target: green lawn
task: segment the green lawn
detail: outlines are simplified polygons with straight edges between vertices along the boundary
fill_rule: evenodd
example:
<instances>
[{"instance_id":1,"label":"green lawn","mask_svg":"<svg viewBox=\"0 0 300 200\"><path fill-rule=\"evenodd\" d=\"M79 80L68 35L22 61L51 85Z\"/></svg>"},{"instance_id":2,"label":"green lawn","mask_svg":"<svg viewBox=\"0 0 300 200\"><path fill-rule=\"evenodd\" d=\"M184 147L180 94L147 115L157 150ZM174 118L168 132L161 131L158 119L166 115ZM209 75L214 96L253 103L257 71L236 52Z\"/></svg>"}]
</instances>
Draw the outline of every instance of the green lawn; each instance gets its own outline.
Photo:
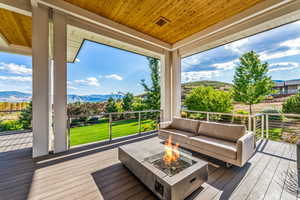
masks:
<instances>
[{"instance_id":1,"label":"green lawn","mask_svg":"<svg viewBox=\"0 0 300 200\"><path fill-rule=\"evenodd\" d=\"M70 145L72 146L89 143L104 140L109 139L109 135L108 132L109 128L108 121L107 119L102 119L99 124L90 125L86 126L78 127L71 128L70 133ZM139 132L138 121L137 119L127 119L129 120L125 120L117 121L112 123L112 136L113 138L125 136L138 133ZM154 129L150 126L150 125L154 123L154 121L152 120L144 120L142 121L141 130L144 131L149 131Z\"/></svg>"}]
</instances>

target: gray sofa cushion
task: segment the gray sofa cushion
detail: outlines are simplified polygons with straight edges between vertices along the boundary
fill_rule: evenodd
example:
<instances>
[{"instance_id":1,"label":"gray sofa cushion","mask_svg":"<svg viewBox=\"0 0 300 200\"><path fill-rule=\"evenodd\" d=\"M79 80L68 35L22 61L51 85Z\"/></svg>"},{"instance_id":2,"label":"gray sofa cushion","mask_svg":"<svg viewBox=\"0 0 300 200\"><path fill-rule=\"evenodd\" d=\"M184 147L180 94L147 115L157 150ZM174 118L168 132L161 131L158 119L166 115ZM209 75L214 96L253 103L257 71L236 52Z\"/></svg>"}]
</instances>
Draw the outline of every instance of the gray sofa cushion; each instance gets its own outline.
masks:
<instances>
[{"instance_id":1,"label":"gray sofa cushion","mask_svg":"<svg viewBox=\"0 0 300 200\"><path fill-rule=\"evenodd\" d=\"M183 131L174 129L160 129L159 132L159 137L162 139L166 139L170 136L172 136L172 140L175 142L182 143L186 143L186 144L190 143L190 142L189 138L196 135L193 133Z\"/></svg>"},{"instance_id":2,"label":"gray sofa cushion","mask_svg":"<svg viewBox=\"0 0 300 200\"><path fill-rule=\"evenodd\" d=\"M200 122L196 120L186 119L182 118L174 117L172 122L170 126L170 128L179 130L189 132L196 134L198 130Z\"/></svg>"},{"instance_id":3,"label":"gray sofa cushion","mask_svg":"<svg viewBox=\"0 0 300 200\"><path fill-rule=\"evenodd\" d=\"M224 156L231 159L236 159L237 157L237 150L236 143L210 137L204 136L196 136L190 138L190 144L196 146L201 149L203 149L206 151L212 152L212 153Z\"/></svg>"},{"instance_id":4,"label":"gray sofa cushion","mask_svg":"<svg viewBox=\"0 0 300 200\"><path fill-rule=\"evenodd\" d=\"M198 131L198 134L201 135L207 136L224 140L235 142L246 133L246 129L244 125L226 124L217 123L213 122L201 122L201 124Z\"/></svg>"}]
</instances>

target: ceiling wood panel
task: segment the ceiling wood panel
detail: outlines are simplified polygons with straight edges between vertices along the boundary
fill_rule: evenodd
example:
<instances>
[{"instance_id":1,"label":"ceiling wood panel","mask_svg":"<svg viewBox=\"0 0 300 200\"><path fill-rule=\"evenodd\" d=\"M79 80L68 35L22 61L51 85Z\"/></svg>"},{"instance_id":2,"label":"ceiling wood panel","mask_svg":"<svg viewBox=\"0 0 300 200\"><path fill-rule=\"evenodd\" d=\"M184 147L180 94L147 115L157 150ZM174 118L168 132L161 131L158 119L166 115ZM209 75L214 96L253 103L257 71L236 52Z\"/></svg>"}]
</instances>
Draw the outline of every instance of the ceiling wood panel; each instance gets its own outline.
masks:
<instances>
[{"instance_id":1,"label":"ceiling wood panel","mask_svg":"<svg viewBox=\"0 0 300 200\"><path fill-rule=\"evenodd\" d=\"M3 9L0 9L0 32L3 36L7 40L9 44L18 45L27 47L31 47L31 43L32 31L31 32L32 26L32 22L31 17L23 15Z\"/></svg>"},{"instance_id":2,"label":"ceiling wood panel","mask_svg":"<svg viewBox=\"0 0 300 200\"><path fill-rule=\"evenodd\" d=\"M172 44L185 38L193 34L203 30L211 26L243 11L253 6L258 3L267 0L94 0L90 1L86 0L63 0L75 5L122 24L159 39ZM155 24L155 23L162 16L170 21L162 27Z\"/></svg>"}]
</instances>

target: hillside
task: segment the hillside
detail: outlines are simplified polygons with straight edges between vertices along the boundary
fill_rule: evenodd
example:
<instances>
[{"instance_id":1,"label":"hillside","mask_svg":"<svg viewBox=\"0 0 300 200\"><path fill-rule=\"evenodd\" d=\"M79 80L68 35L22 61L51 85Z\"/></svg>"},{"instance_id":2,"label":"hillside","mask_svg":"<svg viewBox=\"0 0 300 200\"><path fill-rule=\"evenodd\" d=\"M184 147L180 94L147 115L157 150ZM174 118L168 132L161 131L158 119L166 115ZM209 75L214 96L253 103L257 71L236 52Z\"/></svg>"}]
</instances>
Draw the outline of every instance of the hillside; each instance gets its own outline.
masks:
<instances>
[{"instance_id":1,"label":"hillside","mask_svg":"<svg viewBox=\"0 0 300 200\"><path fill-rule=\"evenodd\" d=\"M109 94L89 95L74 95L70 94L69 96L68 94L68 103L79 102L101 102L106 101L111 97L115 98L116 99L122 98L124 96L121 94ZM31 94L27 93L20 92L16 91L0 91L0 102L27 102L31 101Z\"/></svg>"},{"instance_id":2,"label":"hillside","mask_svg":"<svg viewBox=\"0 0 300 200\"><path fill-rule=\"evenodd\" d=\"M182 91L182 99L184 99L187 94L194 88L201 86L210 86L216 89L227 91L232 87L232 84L218 81L214 81L202 80L204 81L199 81L184 83L181 85Z\"/></svg>"}]
</instances>

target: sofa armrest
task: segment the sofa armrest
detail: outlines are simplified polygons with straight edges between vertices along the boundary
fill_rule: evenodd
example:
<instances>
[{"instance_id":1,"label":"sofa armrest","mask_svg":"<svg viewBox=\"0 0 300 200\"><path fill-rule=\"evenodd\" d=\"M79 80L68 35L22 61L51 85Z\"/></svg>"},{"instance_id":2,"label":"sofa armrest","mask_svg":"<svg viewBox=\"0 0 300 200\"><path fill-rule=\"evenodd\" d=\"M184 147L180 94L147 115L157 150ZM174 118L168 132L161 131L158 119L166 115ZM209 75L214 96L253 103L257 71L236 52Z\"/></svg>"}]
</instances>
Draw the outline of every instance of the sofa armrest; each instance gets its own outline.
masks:
<instances>
[{"instance_id":1,"label":"sofa armrest","mask_svg":"<svg viewBox=\"0 0 300 200\"><path fill-rule=\"evenodd\" d=\"M255 151L255 136L253 132L247 132L245 135L238 139L237 144L237 159L240 166L243 166L252 156Z\"/></svg>"},{"instance_id":2,"label":"sofa armrest","mask_svg":"<svg viewBox=\"0 0 300 200\"><path fill-rule=\"evenodd\" d=\"M164 122L160 122L160 128L167 128L171 125L172 121L168 121Z\"/></svg>"}]
</instances>

